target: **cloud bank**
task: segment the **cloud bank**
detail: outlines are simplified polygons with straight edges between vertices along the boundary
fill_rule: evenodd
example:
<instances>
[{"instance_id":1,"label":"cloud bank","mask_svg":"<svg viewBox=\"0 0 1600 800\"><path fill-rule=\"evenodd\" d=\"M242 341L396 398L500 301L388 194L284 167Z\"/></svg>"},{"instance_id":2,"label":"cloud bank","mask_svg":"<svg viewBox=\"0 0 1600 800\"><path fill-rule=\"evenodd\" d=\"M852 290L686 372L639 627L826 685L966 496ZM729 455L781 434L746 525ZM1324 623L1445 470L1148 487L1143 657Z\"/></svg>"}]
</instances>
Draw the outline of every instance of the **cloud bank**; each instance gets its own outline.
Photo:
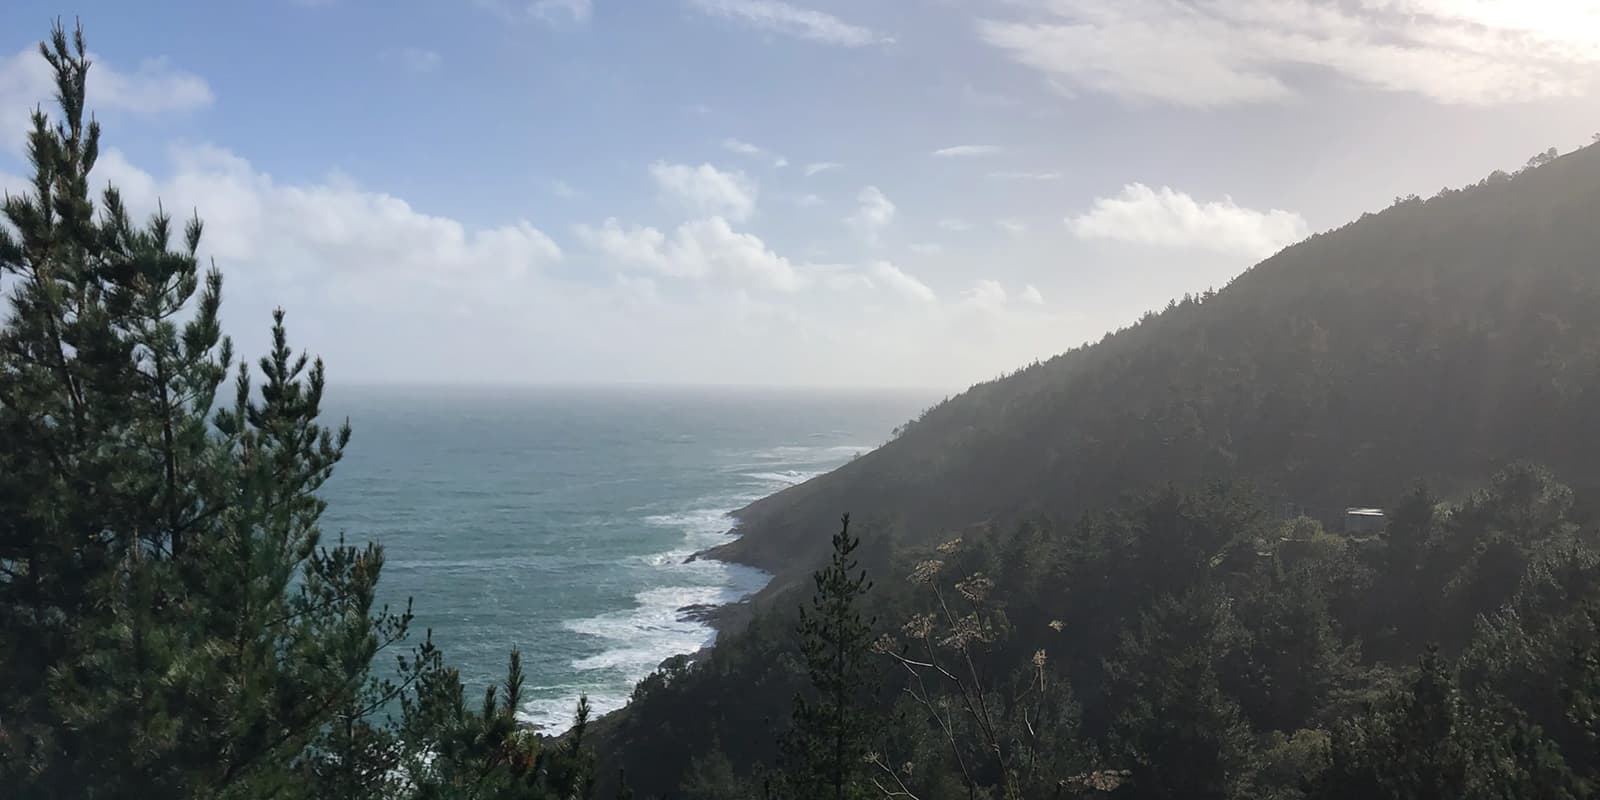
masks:
<instances>
[{"instance_id":1,"label":"cloud bank","mask_svg":"<svg viewBox=\"0 0 1600 800\"><path fill-rule=\"evenodd\" d=\"M1307 236L1309 231L1307 223L1299 214L1281 210L1260 211L1239 206L1230 197L1215 201L1199 202L1189 195L1165 186L1155 189L1140 183L1128 184L1117 196L1096 199L1088 212L1067 219L1068 228L1079 238L1108 240L1176 248L1190 248L1255 257L1264 257Z\"/></svg>"}]
</instances>

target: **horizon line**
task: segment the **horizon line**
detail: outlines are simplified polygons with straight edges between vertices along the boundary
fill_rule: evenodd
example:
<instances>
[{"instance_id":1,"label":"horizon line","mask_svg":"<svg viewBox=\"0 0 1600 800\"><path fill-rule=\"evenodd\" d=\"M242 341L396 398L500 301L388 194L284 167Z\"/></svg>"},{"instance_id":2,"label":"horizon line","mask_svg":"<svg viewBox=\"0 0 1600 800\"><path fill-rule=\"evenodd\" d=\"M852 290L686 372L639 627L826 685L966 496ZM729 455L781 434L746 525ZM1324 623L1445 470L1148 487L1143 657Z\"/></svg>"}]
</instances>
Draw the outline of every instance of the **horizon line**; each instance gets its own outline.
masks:
<instances>
[{"instance_id":1,"label":"horizon line","mask_svg":"<svg viewBox=\"0 0 1600 800\"><path fill-rule=\"evenodd\" d=\"M880 384L799 384L720 382L595 380L502 381L488 380L439 381L380 379L336 379L327 380L328 388L394 388L465 389L670 389L689 390L698 389L788 391L920 392L955 394L965 391L981 381L959 388L924 385Z\"/></svg>"}]
</instances>

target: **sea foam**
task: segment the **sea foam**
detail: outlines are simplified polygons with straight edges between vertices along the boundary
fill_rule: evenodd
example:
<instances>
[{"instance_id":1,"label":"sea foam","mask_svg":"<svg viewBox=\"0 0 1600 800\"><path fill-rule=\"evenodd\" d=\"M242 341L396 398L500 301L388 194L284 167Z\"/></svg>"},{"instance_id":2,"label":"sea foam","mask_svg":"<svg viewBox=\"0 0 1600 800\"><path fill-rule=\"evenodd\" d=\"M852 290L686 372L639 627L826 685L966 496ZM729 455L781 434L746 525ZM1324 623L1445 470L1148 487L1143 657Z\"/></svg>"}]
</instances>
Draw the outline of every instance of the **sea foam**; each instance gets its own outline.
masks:
<instances>
[{"instance_id":1,"label":"sea foam","mask_svg":"<svg viewBox=\"0 0 1600 800\"><path fill-rule=\"evenodd\" d=\"M682 531L680 547L638 558L640 565L661 571L660 586L635 593L633 608L563 622L563 628L599 640L602 651L570 662L575 677L571 688L588 695L594 715L620 709L630 697L632 687L670 656L695 652L715 642L716 630L688 610L734 603L762 589L771 576L753 567L706 559L689 560L696 553L729 540L735 529L730 512L796 481L789 474L739 475L748 485L737 492L706 499L706 507L642 517L648 525ZM547 734L569 729L576 701L545 696L525 704L520 717Z\"/></svg>"},{"instance_id":2,"label":"sea foam","mask_svg":"<svg viewBox=\"0 0 1600 800\"><path fill-rule=\"evenodd\" d=\"M563 622L561 627L590 638L599 645L599 652L572 660L570 683L536 692L537 698L524 706L521 718L548 733L564 732L571 724L577 694L586 693L596 716L623 707L630 698L633 686L673 655L693 653L715 642L716 630L688 610L735 603L762 589L771 575L753 567L706 559L689 560L695 554L728 541L736 532L732 512L770 494L821 475L825 468L873 448L853 445L784 445L750 452L726 469L728 492L703 498L681 510L643 515L640 520L649 526L680 531L683 536L675 548L629 559L635 567L659 572L654 587L635 593L633 607Z\"/></svg>"}]
</instances>

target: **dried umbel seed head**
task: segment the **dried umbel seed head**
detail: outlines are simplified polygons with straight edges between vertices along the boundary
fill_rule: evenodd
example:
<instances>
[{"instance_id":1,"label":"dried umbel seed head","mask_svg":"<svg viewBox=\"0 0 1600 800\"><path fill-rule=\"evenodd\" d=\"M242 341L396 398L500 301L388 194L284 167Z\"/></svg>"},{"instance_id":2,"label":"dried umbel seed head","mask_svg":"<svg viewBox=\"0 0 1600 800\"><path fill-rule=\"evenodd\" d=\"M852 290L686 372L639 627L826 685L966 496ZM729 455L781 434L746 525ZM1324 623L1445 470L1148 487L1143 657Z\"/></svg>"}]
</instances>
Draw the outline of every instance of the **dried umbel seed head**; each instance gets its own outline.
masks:
<instances>
[{"instance_id":1,"label":"dried umbel seed head","mask_svg":"<svg viewBox=\"0 0 1600 800\"><path fill-rule=\"evenodd\" d=\"M944 647L954 649L961 649L975 643L987 643L993 640L993 630L987 625L975 613L957 619L948 635L939 640L939 644Z\"/></svg>"},{"instance_id":2,"label":"dried umbel seed head","mask_svg":"<svg viewBox=\"0 0 1600 800\"><path fill-rule=\"evenodd\" d=\"M981 574L977 573L956 585L957 590L971 602L981 602L987 598L994 586L993 580Z\"/></svg>"},{"instance_id":3,"label":"dried umbel seed head","mask_svg":"<svg viewBox=\"0 0 1600 800\"><path fill-rule=\"evenodd\" d=\"M944 565L942 561L936 560L924 560L916 565L908 579L915 584L927 584L932 582L937 576Z\"/></svg>"},{"instance_id":4,"label":"dried umbel seed head","mask_svg":"<svg viewBox=\"0 0 1600 800\"><path fill-rule=\"evenodd\" d=\"M935 617L931 614L916 614L901 628L908 637L915 639L924 639L932 632L935 626Z\"/></svg>"},{"instance_id":5,"label":"dried umbel seed head","mask_svg":"<svg viewBox=\"0 0 1600 800\"><path fill-rule=\"evenodd\" d=\"M1128 770L1098 770L1070 777L1061 782L1066 786L1086 790L1105 792L1112 792L1119 788L1132 773Z\"/></svg>"}]
</instances>

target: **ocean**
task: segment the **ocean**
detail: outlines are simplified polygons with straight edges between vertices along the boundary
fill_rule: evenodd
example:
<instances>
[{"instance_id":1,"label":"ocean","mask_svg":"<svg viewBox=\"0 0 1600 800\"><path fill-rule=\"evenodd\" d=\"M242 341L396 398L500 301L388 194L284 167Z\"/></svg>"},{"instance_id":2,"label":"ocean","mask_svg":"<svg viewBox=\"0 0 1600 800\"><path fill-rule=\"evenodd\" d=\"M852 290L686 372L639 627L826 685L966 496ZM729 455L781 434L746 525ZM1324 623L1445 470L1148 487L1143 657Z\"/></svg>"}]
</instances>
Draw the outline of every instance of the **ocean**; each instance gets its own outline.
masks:
<instances>
[{"instance_id":1,"label":"ocean","mask_svg":"<svg viewBox=\"0 0 1600 800\"><path fill-rule=\"evenodd\" d=\"M692 652L713 641L714 630L679 613L686 605L731 603L762 588L768 576L752 568L703 560L685 563L691 554L730 539L731 510L844 463L884 442L892 430L935 400L932 392L653 388L330 387L323 407L329 421L348 416L355 432L345 457L321 494L328 502L323 536L380 542L386 550L380 597L397 609L414 599L413 644L430 628L449 662L460 669L470 699L503 676L509 649L520 648L528 682L522 718L549 732L567 728L579 694L587 694L597 714L624 706L636 682L673 654ZM832 520L822 520L817 535L830 535Z\"/></svg>"}]
</instances>

